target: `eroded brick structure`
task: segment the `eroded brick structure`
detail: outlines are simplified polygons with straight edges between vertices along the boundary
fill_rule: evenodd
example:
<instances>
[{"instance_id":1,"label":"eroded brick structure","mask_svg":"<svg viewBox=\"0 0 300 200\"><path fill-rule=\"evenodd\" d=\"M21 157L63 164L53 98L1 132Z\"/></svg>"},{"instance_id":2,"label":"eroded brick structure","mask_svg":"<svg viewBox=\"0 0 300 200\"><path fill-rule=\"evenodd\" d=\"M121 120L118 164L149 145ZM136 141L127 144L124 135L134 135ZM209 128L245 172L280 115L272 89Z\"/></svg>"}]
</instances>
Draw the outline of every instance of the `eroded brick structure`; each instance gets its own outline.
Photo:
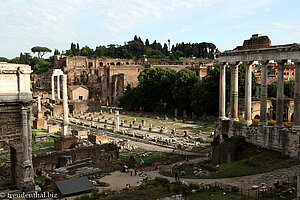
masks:
<instances>
[{"instance_id":1,"label":"eroded brick structure","mask_svg":"<svg viewBox=\"0 0 300 200\"><path fill-rule=\"evenodd\" d=\"M69 164L71 163L89 158L95 163L99 163L101 166L101 163L106 164L112 161L117 159L119 156L119 152L116 144L108 143L106 144L89 146L87 147L80 147L71 149L67 149L62 151L53 152L37 154L33 155L33 162L34 170L42 172L45 171L52 170L56 168L64 166L65 164Z\"/></svg>"},{"instance_id":2,"label":"eroded brick structure","mask_svg":"<svg viewBox=\"0 0 300 200\"><path fill-rule=\"evenodd\" d=\"M64 73L68 74L68 85L86 85L89 89L89 95L91 99L100 100L104 104L113 104L117 103L119 96L123 94L125 88L128 84L134 87L139 83L137 78L139 74L145 67L137 63L132 60L124 59L117 59L91 58L80 56L71 57L59 55L55 57L54 68L58 68L63 69Z\"/></svg>"}]
</instances>

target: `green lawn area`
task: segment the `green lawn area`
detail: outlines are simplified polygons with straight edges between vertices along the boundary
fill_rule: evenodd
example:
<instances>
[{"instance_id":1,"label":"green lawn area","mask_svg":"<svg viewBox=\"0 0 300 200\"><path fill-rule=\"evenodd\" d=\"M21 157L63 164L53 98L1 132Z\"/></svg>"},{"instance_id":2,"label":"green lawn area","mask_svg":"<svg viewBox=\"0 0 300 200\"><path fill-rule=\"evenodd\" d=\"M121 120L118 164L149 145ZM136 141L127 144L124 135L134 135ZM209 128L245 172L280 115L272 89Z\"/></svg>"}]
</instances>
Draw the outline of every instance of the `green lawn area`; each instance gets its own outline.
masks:
<instances>
[{"instance_id":1,"label":"green lawn area","mask_svg":"<svg viewBox=\"0 0 300 200\"><path fill-rule=\"evenodd\" d=\"M130 155L132 155L134 157L138 164L139 164L142 159L144 161L144 165L141 167L150 166L154 166L156 162L158 162L167 161L171 159L173 162L177 162L185 159L184 156L180 157L171 153L154 151L150 151L140 148L139 148L130 152L126 151L121 152L120 154L120 158L126 161L129 160ZM151 155L149 156L143 157L137 156L135 155L139 153L151 153Z\"/></svg>"},{"instance_id":2,"label":"green lawn area","mask_svg":"<svg viewBox=\"0 0 300 200\"><path fill-rule=\"evenodd\" d=\"M225 191L221 189L217 188L214 188L210 189L195 193L195 194L188 195L188 199L191 200L223 200L227 199L234 200L254 200L254 198L249 197L240 195L235 193Z\"/></svg>"},{"instance_id":3,"label":"green lawn area","mask_svg":"<svg viewBox=\"0 0 300 200\"><path fill-rule=\"evenodd\" d=\"M100 193L95 191L91 194L83 196L75 199L79 200L98 199L114 200L112 199L125 200L131 200L142 199L153 200L160 199L173 196L177 194L182 194L183 198L190 200L223 200L227 199L238 200L254 200L252 198L223 190L219 188L212 187L209 189L199 189L199 186L195 185L195 184L187 186L179 182L173 183L168 183L168 181L163 180L162 183L157 182L155 178L155 180L147 183L140 186L134 187L131 189L124 189L118 193L110 191L104 191ZM191 192L192 189L198 189L196 193Z\"/></svg>"},{"instance_id":4,"label":"green lawn area","mask_svg":"<svg viewBox=\"0 0 300 200\"><path fill-rule=\"evenodd\" d=\"M219 178L236 177L257 174L272 171L277 169L289 167L298 164L300 164L300 160L292 160L287 157L282 155L278 152L266 149L258 148L256 153L245 159L238 161L222 164L218 167L213 167L211 163L206 163L203 167L203 164L193 165L186 165L174 167L172 171L185 171L186 175L182 178L210 178L212 179ZM193 172L195 166L202 169L206 168L210 172L210 176L195 176ZM164 171L162 174L168 176L174 176L174 173L168 173ZM217 172L212 172L214 168Z\"/></svg>"}]
</instances>

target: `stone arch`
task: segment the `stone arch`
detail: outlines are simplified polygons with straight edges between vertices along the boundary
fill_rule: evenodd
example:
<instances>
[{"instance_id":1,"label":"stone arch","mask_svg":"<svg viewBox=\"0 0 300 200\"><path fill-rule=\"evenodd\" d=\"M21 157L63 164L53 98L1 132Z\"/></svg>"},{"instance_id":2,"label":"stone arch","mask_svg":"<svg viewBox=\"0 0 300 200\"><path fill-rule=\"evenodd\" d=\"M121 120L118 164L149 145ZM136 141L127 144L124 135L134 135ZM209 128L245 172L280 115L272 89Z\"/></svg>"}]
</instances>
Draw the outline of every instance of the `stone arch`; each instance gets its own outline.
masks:
<instances>
[{"instance_id":1,"label":"stone arch","mask_svg":"<svg viewBox=\"0 0 300 200\"><path fill-rule=\"evenodd\" d=\"M254 119L260 119L260 117L257 113L257 115L255 115Z\"/></svg>"},{"instance_id":2,"label":"stone arch","mask_svg":"<svg viewBox=\"0 0 300 200\"><path fill-rule=\"evenodd\" d=\"M116 65L121 65L121 62L117 62Z\"/></svg>"},{"instance_id":3,"label":"stone arch","mask_svg":"<svg viewBox=\"0 0 300 200\"><path fill-rule=\"evenodd\" d=\"M234 156L233 161L237 161L243 159L243 154L245 149L241 146L237 146L235 150L234 151Z\"/></svg>"},{"instance_id":4,"label":"stone arch","mask_svg":"<svg viewBox=\"0 0 300 200\"><path fill-rule=\"evenodd\" d=\"M103 66L103 62L100 62L99 65L102 66Z\"/></svg>"},{"instance_id":5,"label":"stone arch","mask_svg":"<svg viewBox=\"0 0 300 200\"><path fill-rule=\"evenodd\" d=\"M294 122L294 112L291 116L291 122Z\"/></svg>"},{"instance_id":6,"label":"stone arch","mask_svg":"<svg viewBox=\"0 0 300 200\"><path fill-rule=\"evenodd\" d=\"M111 62L110 65L115 65L115 63L113 62Z\"/></svg>"}]
</instances>

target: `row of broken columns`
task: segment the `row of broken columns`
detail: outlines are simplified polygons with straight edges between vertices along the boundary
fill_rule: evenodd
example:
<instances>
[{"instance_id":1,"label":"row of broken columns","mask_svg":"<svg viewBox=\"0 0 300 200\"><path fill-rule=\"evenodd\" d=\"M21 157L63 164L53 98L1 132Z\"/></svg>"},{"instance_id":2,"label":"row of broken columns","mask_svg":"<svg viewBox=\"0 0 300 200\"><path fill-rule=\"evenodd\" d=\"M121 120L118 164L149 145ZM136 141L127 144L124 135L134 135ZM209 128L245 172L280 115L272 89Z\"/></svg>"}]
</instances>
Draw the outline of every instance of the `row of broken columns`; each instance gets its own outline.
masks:
<instances>
[{"instance_id":1,"label":"row of broken columns","mask_svg":"<svg viewBox=\"0 0 300 200\"><path fill-rule=\"evenodd\" d=\"M277 87L276 110L276 127L280 128L283 127L284 96L284 72L285 64L288 60L278 60L277 63ZM239 121L238 114L238 66L243 62L239 62L231 65L231 79L230 102L230 111L231 115L228 117L233 120ZM261 88L260 103L261 101L260 110L260 121L259 125L267 125L267 80L268 76L267 71L267 67L270 61L264 61L260 62L262 66L261 73ZM248 126L252 123L251 108L252 86L252 67L254 62L246 62L245 85L245 122ZM293 128L299 130L300 130L300 63L295 61L295 79L294 102L294 123ZM227 63L221 63L220 70L220 79L219 102L219 120L227 120L226 113L226 102L225 98L226 94L226 67L230 65Z\"/></svg>"}]
</instances>

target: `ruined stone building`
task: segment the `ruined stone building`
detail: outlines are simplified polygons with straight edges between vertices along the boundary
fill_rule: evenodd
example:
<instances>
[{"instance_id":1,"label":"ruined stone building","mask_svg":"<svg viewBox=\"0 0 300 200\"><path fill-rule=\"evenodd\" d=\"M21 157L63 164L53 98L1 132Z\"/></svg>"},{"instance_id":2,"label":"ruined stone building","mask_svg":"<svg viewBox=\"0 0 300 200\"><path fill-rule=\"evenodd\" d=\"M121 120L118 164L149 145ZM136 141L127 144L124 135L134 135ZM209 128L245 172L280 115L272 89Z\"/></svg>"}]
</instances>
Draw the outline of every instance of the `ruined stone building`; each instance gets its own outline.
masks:
<instances>
[{"instance_id":1,"label":"ruined stone building","mask_svg":"<svg viewBox=\"0 0 300 200\"><path fill-rule=\"evenodd\" d=\"M98 100L105 104L116 104L120 95L122 95L127 85L134 87L139 83L137 78L139 74L145 67L137 63L136 64L133 60L123 59L90 58L81 56L70 57L66 56L59 55L55 57L54 68L58 68L63 69L64 73L68 74L68 85L86 85L89 89L89 95L91 99Z\"/></svg>"},{"instance_id":2,"label":"ruined stone building","mask_svg":"<svg viewBox=\"0 0 300 200\"><path fill-rule=\"evenodd\" d=\"M299 150L300 140L300 68L300 44L292 44L271 46L271 43L267 36L253 35L250 40L245 40L244 45L233 50L226 51L219 53L220 75L219 106L219 127L218 131L221 139L236 136L245 138L245 140L253 144L266 148L275 150L292 157L296 158L300 158ZM253 117L252 112L253 107L252 100L252 75L253 67L255 62L260 63L261 77L260 108L260 121L258 126L251 126ZM267 98L268 66L272 65L271 61L275 62L277 67L277 95L276 99L271 99L273 108L276 112L275 116L276 122L275 126L271 126L268 122L268 107L270 103ZM288 102L284 95L284 73L290 59L294 63L295 71L294 77L295 81L294 98L293 102ZM246 64L245 87L244 112L244 121L239 120L238 75L238 68L241 63ZM231 68L230 105L230 114L226 116L226 68ZM283 123L286 118L292 118L294 122L292 128L286 128Z\"/></svg>"},{"instance_id":3,"label":"ruined stone building","mask_svg":"<svg viewBox=\"0 0 300 200\"><path fill-rule=\"evenodd\" d=\"M85 94L84 87L88 88L88 98L92 100L100 101L102 105L116 104L118 103L118 99L124 92L127 86L136 87L138 83L138 76L140 72L146 68L151 67L155 68L159 67L171 69L178 71L187 68L193 71L200 80L207 75L208 71L213 65L215 63L191 63L187 62L169 63L162 65L146 65L143 63L137 63L131 59L113 59L78 56L71 57L62 55L56 55L54 61L54 69L49 70L46 74L32 75L31 79L32 83L32 87L35 91L42 90L51 92L51 77L55 70L56 69L62 69L64 73L68 75L68 87L69 85L68 95L70 100L79 100L80 97L84 101L87 95ZM60 87L56 87L55 92L58 96L60 93L57 88L62 88ZM54 81L59 82L56 77ZM81 89L78 89L78 85L80 85ZM82 95L78 94L82 92Z\"/></svg>"}]
</instances>

